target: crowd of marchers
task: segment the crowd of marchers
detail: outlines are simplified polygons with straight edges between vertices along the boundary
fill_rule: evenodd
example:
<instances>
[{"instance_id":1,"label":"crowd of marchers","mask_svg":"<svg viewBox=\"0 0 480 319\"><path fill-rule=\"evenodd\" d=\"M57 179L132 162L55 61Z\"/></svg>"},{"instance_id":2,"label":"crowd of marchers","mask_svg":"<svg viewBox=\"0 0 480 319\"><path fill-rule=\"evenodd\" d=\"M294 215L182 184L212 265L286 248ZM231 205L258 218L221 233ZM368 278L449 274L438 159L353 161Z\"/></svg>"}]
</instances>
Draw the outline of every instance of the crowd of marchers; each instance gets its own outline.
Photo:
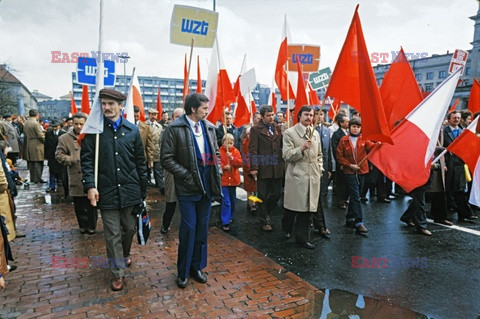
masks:
<instances>
[{"instance_id":1,"label":"crowd of marchers","mask_svg":"<svg viewBox=\"0 0 480 319\"><path fill-rule=\"evenodd\" d=\"M103 131L99 134L81 134L88 116L80 112L60 122L52 122L47 129L42 125L39 112L30 109L28 119L5 114L0 124L0 158L2 165L0 178L1 231L0 242L0 288L5 286L4 275L15 268L9 242L25 235L16 228L15 201L19 188L28 189L30 183L46 184L46 193L57 193L57 187L62 186L65 200L72 201L80 233L88 235L96 233L98 212L101 212L108 260L122 260L121 265L113 262L109 268L112 274L111 289L115 291L124 289L126 271L133 263L130 252L137 225L136 212L144 203L149 187L156 187L166 197L160 234L168 234L177 205L180 211L179 239L176 284L185 289L189 277L203 284L208 280L203 270L206 266L208 229L212 205L215 201L221 204L219 223L222 230L229 233L235 217L237 187L242 187L248 195L247 213L257 217L264 232L273 232L272 217L279 208L278 203L283 196L281 231L288 240L291 236L302 248L315 249L310 237L315 234L325 237L330 235L324 212L328 193L331 188L333 205L345 212L345 225L354 229L359 236L367 234L362 202L373 201L386 204L407 194L367 160L367 155L379 142L363 139L361 116L356 111L340 110L331 123L327 123L324 109L305 105L295 114L276 111L269 105L261 105L248 124L238 128L234 124L234 113L225 110L222 122L212 124L206 120L209 108L207 96L196 93L186 95L183 107L173 110L171 120L167 111L160 115L156 109L143 110L139 105L134 107L134 122L127 121L122 113L126 95L111 89L102 89L99 94L103 116ZM418 233L428 236L433 235L427 229L427 213L435 222L450 226L454 223L475 223L475 209L467 202L471 187L461 159L448 151L432 168L429 180L408 194L413 200L400 219ZM471 122L473 115L467 111L453 111L448 114L438 139L436 154L440 154ZM24 179L17 172L16 165L20 158L28 162L29 176ZM42 180L45 159L48 163L48 180ZM431 210L427 211L426 199L431 198Z\"/></svg>"}]
</instances>

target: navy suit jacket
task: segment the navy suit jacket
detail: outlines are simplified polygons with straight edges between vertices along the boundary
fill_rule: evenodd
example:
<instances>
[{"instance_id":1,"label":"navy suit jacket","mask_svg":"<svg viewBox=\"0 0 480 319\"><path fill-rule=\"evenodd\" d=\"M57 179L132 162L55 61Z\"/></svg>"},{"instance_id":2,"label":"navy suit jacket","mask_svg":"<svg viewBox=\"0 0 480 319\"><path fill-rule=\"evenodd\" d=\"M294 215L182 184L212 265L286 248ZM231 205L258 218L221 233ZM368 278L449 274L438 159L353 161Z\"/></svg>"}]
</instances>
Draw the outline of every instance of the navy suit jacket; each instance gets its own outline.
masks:
<instances>
[{"instance_id":1,"label":"navy suit jacket","mask_svg":"<svg viewBox=\"0 0 480 319\"><path fill-rule=\"evenodd\" d=\"M319 134L321 139L322 151L323 163L323 167L326 172L332 171L332 157L331 140L330 133L329 129L322 125L320 125L316 127L316 129Z\"/></svg>"}]
</instances>

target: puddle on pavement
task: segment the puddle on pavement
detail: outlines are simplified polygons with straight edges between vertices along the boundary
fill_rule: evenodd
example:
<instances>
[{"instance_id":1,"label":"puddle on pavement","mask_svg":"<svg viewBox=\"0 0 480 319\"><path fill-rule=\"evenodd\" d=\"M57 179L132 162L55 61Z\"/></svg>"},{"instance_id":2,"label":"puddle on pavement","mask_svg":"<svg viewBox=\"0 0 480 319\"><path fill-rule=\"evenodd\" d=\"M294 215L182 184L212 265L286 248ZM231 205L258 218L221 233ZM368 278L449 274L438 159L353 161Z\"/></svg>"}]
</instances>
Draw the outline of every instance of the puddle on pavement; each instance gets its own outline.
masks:
<instances>
[{"instance_id":1,"label":"puddle on pavement","mask_svg":"<svg viewBox=\"0 0 480 319\"><path fill-rule=\"evenodd\" d=\"M325 295L322 302L321 311L317 308L316 314L320 313L319 319L368 319L372 318L407 319L428 319L429 317L409 309L403 308L389 304L382 300L366 297L342 290L334 289L335 290L326 289L323 290Z\"/></svg>"}]
</instances>

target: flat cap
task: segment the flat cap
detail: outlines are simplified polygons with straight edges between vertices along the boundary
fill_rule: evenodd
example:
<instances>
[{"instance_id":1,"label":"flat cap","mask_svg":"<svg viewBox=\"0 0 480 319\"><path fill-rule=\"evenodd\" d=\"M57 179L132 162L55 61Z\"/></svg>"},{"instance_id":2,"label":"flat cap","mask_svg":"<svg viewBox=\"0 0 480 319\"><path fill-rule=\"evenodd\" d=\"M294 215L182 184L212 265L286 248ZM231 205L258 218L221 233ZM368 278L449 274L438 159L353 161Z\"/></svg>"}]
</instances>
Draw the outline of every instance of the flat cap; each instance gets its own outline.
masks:
<instances>
[{"instance_id":1,"label":"flat cap","mask_svg":"<svg viewBox=\"0 0 480 319\"><path fill-rule=\"evenodd\" d=\"M149 113L155 114L159 112L158 111L156 108L149 108L148 110L148 114Z\"/></svg>"},{"instance_id":2,"label":"flat cap","mask_svg":"<svg viewBox=\"0 0 480 319\"><path fill-rule=\"evenodd\" d=\"M126 100L127 97L122 93L113 89L103 88L105 89L100 90L99 95L100 98L107 98L119 101L120 102Z\"/></svg>"},{"instance_id":3,"label":"flat cap","mask_svg":"<svg viewBox=\"0 0 480 319\"><path fill-rule=\"evenodd\" d=\"M7 118L12 117L12 115L8 113L4 115L3 114L3 118Z\"/></svg>"}]
</instances>

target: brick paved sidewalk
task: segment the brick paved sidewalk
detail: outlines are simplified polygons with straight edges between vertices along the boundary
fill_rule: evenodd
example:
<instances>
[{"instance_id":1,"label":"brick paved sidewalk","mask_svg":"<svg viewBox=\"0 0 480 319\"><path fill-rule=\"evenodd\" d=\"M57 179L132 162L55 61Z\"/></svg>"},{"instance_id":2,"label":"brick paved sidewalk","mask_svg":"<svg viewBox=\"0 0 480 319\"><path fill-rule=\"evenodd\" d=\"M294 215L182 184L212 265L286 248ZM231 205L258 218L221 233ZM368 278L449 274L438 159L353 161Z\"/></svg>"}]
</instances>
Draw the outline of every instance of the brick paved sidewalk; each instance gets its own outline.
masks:
<instances>
[{"instance_id":1,"label":"brick paved sidewalk","mask_svg":"<svg viewBox=\"0 0 480 319\"><path fill-rule=\"evenodd\" d=\"M247 317L264 318L278 317L285 318L316 318L320 316L324 294L320 291L249 246L215 228L210 228L208 265L205 271L208 276L208 284L200 284L190 279L186 289L182 290L176 287L176 256L178 241L178 229L174 226L168 235L161 235L159 231L164 204L158 193L152 191L147 200L154 228L147 246L141 247L134 242L132 250L133 266L127 270L126 289L119 292L112 292L109 286L111 278L110 270L92 267L92 256L106 256L101 218L95 235L80 234L71 203L54 203L63 195L61 191L52 196L54 204L44 204L45 186L31 185L29 190L20 190L16 199L19 229L25 232L28 236L13 240L12 248L18 269L6 275L7 289L0 293L0 318L215 318L243 318ZM68 258L89 258L88 268L52 268L53 256Z\"/></svg>"}]
</instances>

